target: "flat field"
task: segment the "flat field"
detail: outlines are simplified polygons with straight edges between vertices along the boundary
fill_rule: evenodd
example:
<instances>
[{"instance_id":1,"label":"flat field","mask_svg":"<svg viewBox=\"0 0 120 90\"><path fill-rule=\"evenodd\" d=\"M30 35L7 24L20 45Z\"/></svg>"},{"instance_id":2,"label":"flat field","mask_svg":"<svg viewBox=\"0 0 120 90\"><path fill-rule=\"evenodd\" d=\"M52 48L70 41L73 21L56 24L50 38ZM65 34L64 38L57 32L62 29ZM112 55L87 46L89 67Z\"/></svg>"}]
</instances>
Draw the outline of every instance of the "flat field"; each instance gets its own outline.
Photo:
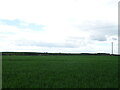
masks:
<instances>
[{"instance_id":1,"label":"flat field","mask_svg":"<svg viewBox=\"0 0 120 90\"><path fill-rule=\"evenodd\" d=\"M118 86L118 56L3 56L3 71L2 75L3 79L2 85L3 83L3 88L117 88Z\"/></svg>"}]
</instances>

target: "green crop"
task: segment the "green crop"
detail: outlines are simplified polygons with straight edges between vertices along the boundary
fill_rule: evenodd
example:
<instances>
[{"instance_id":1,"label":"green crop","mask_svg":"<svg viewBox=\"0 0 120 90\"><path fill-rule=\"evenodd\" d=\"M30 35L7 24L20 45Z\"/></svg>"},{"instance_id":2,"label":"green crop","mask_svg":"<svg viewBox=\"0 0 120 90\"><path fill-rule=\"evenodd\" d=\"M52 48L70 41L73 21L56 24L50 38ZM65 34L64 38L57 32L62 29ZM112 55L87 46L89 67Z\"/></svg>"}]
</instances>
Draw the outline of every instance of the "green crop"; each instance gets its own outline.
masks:
<instances>
[{"instance_id":1,"label":"green crop","mask_svg":"<svg viewBox=\"0 0 120 90\"><path fill-rule=\"evenodd\" d=\"M2 75L3 79L2 85L3 83L3 88L117 88L118 86L118 56L3 56L3 71Z\"/></svg>"}]
</instances>

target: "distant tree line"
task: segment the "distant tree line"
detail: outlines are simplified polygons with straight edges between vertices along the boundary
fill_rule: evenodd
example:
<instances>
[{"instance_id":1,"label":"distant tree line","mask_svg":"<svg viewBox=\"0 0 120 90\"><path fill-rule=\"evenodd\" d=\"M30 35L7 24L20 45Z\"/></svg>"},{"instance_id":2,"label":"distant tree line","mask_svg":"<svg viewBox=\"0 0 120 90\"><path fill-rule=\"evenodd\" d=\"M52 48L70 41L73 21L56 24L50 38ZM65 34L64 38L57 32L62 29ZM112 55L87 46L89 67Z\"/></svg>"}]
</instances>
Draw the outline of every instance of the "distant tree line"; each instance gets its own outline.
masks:
<instances>
[{"instance_id":1,"label":"distant tree line","mask_svg":"<svg viewBox=\"0 0 120 90\"><path fill-rule=\"evenodd\" d=\"M98 56L107 55L112 55L108 53L50 53L44 52L44 53L30 52L2 52L2 55L17 55L15 56L19 55L28 56L26 55L31 56L41 56L54 55L100 55Z\"/></svg>"}]
</instances>

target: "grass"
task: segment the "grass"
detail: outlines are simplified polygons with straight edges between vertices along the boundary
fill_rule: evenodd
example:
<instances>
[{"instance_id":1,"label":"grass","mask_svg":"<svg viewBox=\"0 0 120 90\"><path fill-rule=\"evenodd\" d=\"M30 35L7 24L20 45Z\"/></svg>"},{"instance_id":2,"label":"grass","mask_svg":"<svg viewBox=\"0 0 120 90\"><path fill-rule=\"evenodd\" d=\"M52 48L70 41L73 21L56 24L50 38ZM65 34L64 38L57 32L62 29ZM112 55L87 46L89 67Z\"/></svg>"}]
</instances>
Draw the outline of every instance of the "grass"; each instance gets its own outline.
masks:
<instances>
[{"instance_id":1,"label":"grass","mask_svg":"<svg viewBox=\"0 0 120 90\"><path fill-rule=\"evenodd\" d=\"M3 80L2 85L3 83L3 88L117 88L118 86L118 57L116 56L3 56Z\"/></svg>"}]
</instances>

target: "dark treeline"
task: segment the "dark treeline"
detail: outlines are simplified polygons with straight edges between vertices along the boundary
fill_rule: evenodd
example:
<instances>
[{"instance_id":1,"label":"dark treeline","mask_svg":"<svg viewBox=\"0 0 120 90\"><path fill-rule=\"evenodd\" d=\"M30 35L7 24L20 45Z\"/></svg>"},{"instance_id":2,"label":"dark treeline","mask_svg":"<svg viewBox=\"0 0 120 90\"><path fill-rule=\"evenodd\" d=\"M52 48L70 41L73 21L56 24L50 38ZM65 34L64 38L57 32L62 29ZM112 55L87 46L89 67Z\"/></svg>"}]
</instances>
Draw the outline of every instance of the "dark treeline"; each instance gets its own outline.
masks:
<instances>
[{"instance_id":1,"label":"dark treeline","mask_svg":"<svg viewBox=\"0 0 120 90\"><path fill-rule=\"evenodd\" d=\"M50 53L44 52L44 53L30 52L2 52L2 55L20 55L27 56L25 55L32 56L41 56L54 55L100 55L98 56L104 55L108 56L112 54L106 53ZM116 55L114 54L114 56L118 56Z\"/></svg>"}]
</instances>

